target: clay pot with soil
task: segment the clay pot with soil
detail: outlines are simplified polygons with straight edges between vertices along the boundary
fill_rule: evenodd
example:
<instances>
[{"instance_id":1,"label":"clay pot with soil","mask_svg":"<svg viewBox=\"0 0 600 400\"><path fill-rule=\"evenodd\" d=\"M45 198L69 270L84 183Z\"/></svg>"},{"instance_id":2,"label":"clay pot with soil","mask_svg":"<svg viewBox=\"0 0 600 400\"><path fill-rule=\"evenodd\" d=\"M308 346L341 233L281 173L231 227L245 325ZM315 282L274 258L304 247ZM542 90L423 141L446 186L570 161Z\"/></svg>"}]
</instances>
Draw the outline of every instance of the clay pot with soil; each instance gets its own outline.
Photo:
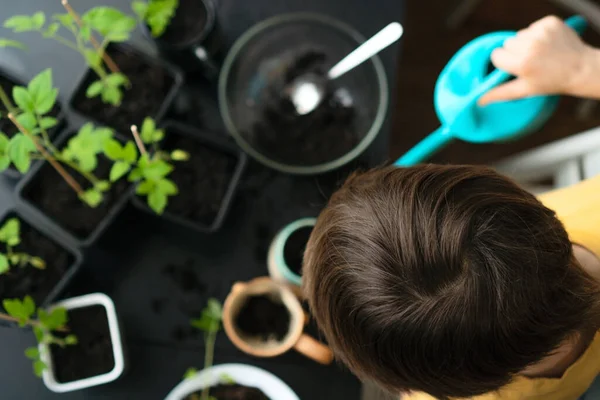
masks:
<instances>
[{"instance_id":1,"label":"clay pot with soil","mask_svg":"<svg viewBox=\"0 0 600 400\"><path fill-rule=\"evenodd\" d=\"M111 382L119 378L125 369L125 358L123 352L122 335L113 301L103 293L95 293L69 299L55 304L52 307L63 307L67 310L68 320L68 334L77 336L77 344L63 347L52 345L39 344L41 359L47 366L42 375L44 383L50 390L59 393L75 391Z\"/></svg>"},{"instance_id":2,"label":"clay pot with soil","mask_svg":"<svg viewBox=\"0 0 600 400\"><path fill-rule=\"evenodd\" d=\"M290 223L277 233L270 245L267 259L269 274L274 280L295 285L300 286L302 282L302 269L303 257L306 245L316 222L316 218L303 218Z\"/></svg>"},{"instance_id":3,"label":"clay pot with soil","mask_svg":"<svg viewBox=\"0 0 600 400\"><path fill-rule=\"evenodd\" d=\"M184 380L168 394L165 400L202 400L202 392L205 387L210 387L210 396L217 400L299 400L298 396L292 391L290 387L277 377L269 372L253 366L240 364L224 364L208 368L196 374L193 378Z\"/></svg>"},{"instance_id":4,"label":"clay pot with soil","mask_svg":"<svg viewBox=\"0 0 600 400\"><path fill-rule=\"evenodd\" d=\"M290 288L267 277L261 277L245 283L239 282L234 285L224 304L223 311L223 324L226 334L236 347L251 355L259 357L275 357L293 349L321 364L330 364L333 360L333 352L325 345L303 332L308 319L299 300Z\"/></svg>"},{"instance_id":5,"label":"clay pot with soil","mask_svg":"<svg viewBox=\"0 0 600 400\"><path fill-rule=\"evenodd\" d=\"M191 72L200 69L208 79L214 80L218 77L220 66L220 61L223 57L222 52L224 41L217 17L216 8L212 0L179 0L177 8L174 15L163 33L157 36L148 26L143 25L144 31L148 37L155 41L159 50L163 56L187 72Z\"/></svg>"},{"instance_id":6,"label":"clay pot with soil","mask_svg":"<svg viewBox=\"0 0 600 400\"><path fill-rule=\"evenodd\" d=\"M9 211L0 220L0 265L3 271L0 275L0 302L5 299L23 298L28 295L39 305L46 306L53 302L63 291L79 269L82 261L82 256L79 250L72 248L33 224L28 218L15 211ZM15 325L2 320L2 324Z\"/></svg>"},{"instance_id":7,"label":"clay pot with soil","mask_svg":"<svg viewBox=\"0 0 600 400\"><path fill-rule=\"evenodd\" d=\"M51 140L55 139L58 133L64 124L65 117L60 105L57 101L47 115L48 116L56 119L56 125L48 129L48 133ZM0 70L0 85L9 98L9 102L14 86L26 86L23 81L4 71ZM15 125L6 118L0 118L0 132L4 133L8 138L12 138L18 131ZM2 174L12 179L20 179L23 175L11 164ZM7 111L1 101L0 104L0 114L4 116Z\"/></svg>"},{"instance_id":8,"label":"clay pot with soil","mask_svg":"<svg viewBox=\"0 0 600 400\"><path fill-rule=\"evenodd\" d=\"M164 126L166 133L161 148L167 151L178 149L182 150L189 154L189 160L178 164L168 177L179 187L179 193L170 199L161 217L200 232L214 232L220 228L229 209L247 162L247 156L229 142L182 124L167 122ZM147 212L154 213L139 197L133 196L133 203L137 207Z\"/></svg>"},{"instance_id":9,"label":"clay pot with soil","mask_svg":"<svg viewBox=\"0 0 600 400\"><path fill-rule=\"evenodd\" d=\"M160 60L148 56L130 46L123 44L110 44L106 52L117 66L121 72L129 80L130 86L123 89L123 97L119 105L105 104L99 96L89 98L85 95L91 84L99 79L97 75L91 68L87 70L74 92L70 105L72 109L98 125L107 126L128 137L131 125L140 125L146 117L151 117L157 122L163 117L183 82L182 72L177 68Z\"/></svg>"},{"instance_id":10,"label":"clay pot with soil","mask_svg":"<svg viewBox=\"0 0 600 400\"><path fill-rule=\"evenodd\" d=\"M102 193L102 200L95 208L85 203L49 162L43 161L32 168L30 172L17 186L17 200L20 206L26 209L31 216L36 220L36 224L46 226L61 237L81 247L89 245L97 239L115 218L127 203L129 198L130 184L127 180L122 179L111 185L108 191ZM96 167L94 173L98 179L107 181L113 163L102 154L98 154ZM84 190L91 187L89 180L66 165L65 168L72 177ZM57 139L58 147L63 148L74 133L70 131L66 131Z\"/></svg>"}]
</instances>

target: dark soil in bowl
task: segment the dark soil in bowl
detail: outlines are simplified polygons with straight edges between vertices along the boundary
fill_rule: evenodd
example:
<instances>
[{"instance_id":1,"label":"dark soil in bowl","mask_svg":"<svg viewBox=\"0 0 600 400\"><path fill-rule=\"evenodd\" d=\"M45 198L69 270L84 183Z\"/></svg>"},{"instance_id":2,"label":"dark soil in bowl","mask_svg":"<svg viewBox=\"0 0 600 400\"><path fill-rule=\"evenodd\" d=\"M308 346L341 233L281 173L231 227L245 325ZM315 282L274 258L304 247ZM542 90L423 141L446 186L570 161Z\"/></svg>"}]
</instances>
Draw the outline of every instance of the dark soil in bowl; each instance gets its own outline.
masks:
<instances>
[{"instance_id":1,"label":"dark soil in bowl","mask_svg":"<svg viewBox=\"0 0 600 400\"><path fill-rule=\"evenodd\" d=\"M325 81L327 57L323 51L315 50L305 50L298 53L284 72L271 78L258 105L256 112L260 117L250 130L242 133L248 142L262 154L273 160L289 165L314 166L335 160L350 152L359 142L360 138L355 125L356 113L352 104L346 102L350 95L345 91L335 87L335 82L325 83L325 94L320 105L311 113L304 115L298 115L286 91L295 79L306 74L313 74Z\"/></svg>"},{"instance_id":2,"label":"dark soil in bowl","mask_svg":"<svg viewBox=\"0 0 600 400\"><path fill-rule=\"evenodd\" d=\"M20 233L21 243L14 248L14 252L20 252L39 257L45 261L46 265L45 269L41 270L28 265L24 267L13 266L8 273L0 275L0 300L17 298L21 299L28 295L32 297L37 305L42 305L48 296L68 271L75 261L75 256L70 252L54 241L43 234L23 220L19 218L21 231ZM9 218L18 217L10 213L0 224L3 225ZM0 252L6 253L6 246L0 242Z\"/></svg>"},{"instance_id":3,"label":"dark soil in bowl","mask_svg":"<svg viewBox=\"0 0 600 400\"><path fill-rule=\"evenodd\" d=\"M62 348L56 345L51 346L50 351L56 380L61 383L66 383L105 374L114 369L115 363L106 310L103 306L96 305L88 307L79 308L68 311L68 322L69 334L75 334L78 339L78 344Z\"/></svg>"},{"instance_id":4,"label":"dark soil in bowl","mask_svg":"<svg viewBox=\"0 0 600 400\"><path fill-rule=\"evenodd\" d=\"M90 236L98 227L103 220L108 217L116 204L120 202L127 193L130 185L126 180L122 179L112 185L110 191L104 193L104 200L97 207L93 208L82 202L74 191L48 162L44 164L24 187L22 193L23 198L29 202L56 223L79 239L83 240ZM108 178L112 163L103 156L98 156L98 165L94 173L100 179L108 180ZM90 187L89 182L78 173L65 165L65 168L78 183L86 190Z\"/></svg>"},{"instance_id":5,"label":"dark soil in bowl","mask_svg":"<svg viewBox=\"0 0 600 400\"><path fill-rule=\"evenodd\" d=\"M190 154L190 159L184 162L178 162L169 177L179 187L179 194L170 198L165 213L180 217L200 225L210 227L215 220L223 204L224 199L231 183L237 162L234 156L206 143L192 137L179 135L174 131L169 133L165 145L166 150L182 149Z\"/></svg>"},{"instance_id":6,"label":"dark soil in bowl","mask_svg":"<svg viewBox=\"0 0 600 400\"><path fill-rule=\"evenodd\" d=\"M297 275L301 276L302 265L305 248L313 228L311 227L302 227L291 233L284 246L284 259L289 269Z\"/></svg>"},{"instance_id":7,"label":"dark soil in bowl","mask_svg":"<svg viewBox=\"0 0 600 400\"><path fill-rule=\"evenodd\" d=\"M269 296L263 295L255 295L249 297L238 313L235 320L236 327L245 335L254 337L258 337L265 341L274 339L281 340L285 337L289 330L291 317L289 312L285 305L280 302L275 302Z\"/></svg>"},{"instance_id":8,"label":"dark soil in bowl","mask_svg":"<svg viewBox=\"0 0 600 400\"><path fill-rule=\"evenodd\" d=\"M123 73L127 76L131 83L131 87L125 90L121 105L117 107L103 103L100 97L95 97L90 99L85 96L86 88L99 78L90 69L77 89L72 102L73 108L80 113L104 125L110 126L123 134L128 134L131 124L140 124L146 116L154 117L158 114L167 96L175 84L175 80L171 73L161 65L157 63L150 63L147 58L143 57L126 47L110 46L107 51Z\"/></svg>"},{"instance_id":9,"label":"dark soil in bowl","mask_svg":"<svg viewBox=\"0 0 600 400\"><path fill-rule=\"evenodd\" d=\"M236 384L228 385L219 384L221 385L214 386L210 388L210 395L217 400L271 400L264 393L257 388L240 385ZM198 392L188 396L185 400L200 400L202 392Z\"/></svg>"},{"instance_id":10,"label":"dark soil in bowl","mask_svg":"<svg viewBox=\"0 0 600 400\"><path fill-rule=\"evenodd\" d=\"M179 0L179 4L174 16L162 36L160 36L160 40L169 44L181 44L186 43L198 37L205 29L208 21L207 14L207 10L203 0Z\"/></svg>"}]
</instances>

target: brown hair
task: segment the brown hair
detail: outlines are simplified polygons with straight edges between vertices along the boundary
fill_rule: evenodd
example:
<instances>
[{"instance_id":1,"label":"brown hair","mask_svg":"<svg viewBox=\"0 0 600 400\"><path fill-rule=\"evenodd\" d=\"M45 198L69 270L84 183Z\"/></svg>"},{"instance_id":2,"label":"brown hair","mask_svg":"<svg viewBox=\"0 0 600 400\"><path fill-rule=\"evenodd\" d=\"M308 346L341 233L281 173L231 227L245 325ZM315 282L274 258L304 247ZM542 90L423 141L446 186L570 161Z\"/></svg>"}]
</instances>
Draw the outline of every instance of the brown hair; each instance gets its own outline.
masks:
<instances>
[{"instance_id":1,"label":"brown hair","mask_svg":"<svg viewBox=\"0 0 600 400\"><path fill-rule=\"evenodd\" d=\"M576 263L567 233L555 213L513 182L486 167L424 165L405 169L387 167L353 175L333 196L319 217L307 246L303 272L304 288L316 320L339 359L360 377L373 379L394 392L422 391L438 398L474 396L499 389L525 368L543 359L573 334L598 329L600 292L597 283Z\"/></svg>"}]
</instances>

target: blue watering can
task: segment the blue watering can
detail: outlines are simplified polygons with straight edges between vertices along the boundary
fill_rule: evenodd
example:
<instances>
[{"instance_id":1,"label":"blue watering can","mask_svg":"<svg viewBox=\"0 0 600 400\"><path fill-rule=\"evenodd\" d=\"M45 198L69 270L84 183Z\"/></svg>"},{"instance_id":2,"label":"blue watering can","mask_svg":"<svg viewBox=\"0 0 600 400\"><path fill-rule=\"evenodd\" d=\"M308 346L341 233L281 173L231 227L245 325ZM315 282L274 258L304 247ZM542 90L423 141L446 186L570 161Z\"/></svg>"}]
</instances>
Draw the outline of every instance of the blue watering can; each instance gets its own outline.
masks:
<instances>
[{"instance_id":1,"label":"blue watering can","mask_svg":"<svg viewBox=\"0 0 600 400\"><path fill-rule=\"evenodd\" d=\"M395 162L395 166L410 166L423 161L441 149L455 138L474 143L500 142L515 139L538 129L550 118L558 103L559 96L538 96L513 101L494 103L480 108L476 101L486 92L509 79L512 75L497 69L488 74L491 52L502 45L506 39L515 35L514 31L502 31L484 35L470 42L457 52L442 71L437 81L434 94L435 109L442 126L420 142ZM567 24L581 35L588 25L581 16L575 16L565 20Z\"/></svg>"}]
</instances>

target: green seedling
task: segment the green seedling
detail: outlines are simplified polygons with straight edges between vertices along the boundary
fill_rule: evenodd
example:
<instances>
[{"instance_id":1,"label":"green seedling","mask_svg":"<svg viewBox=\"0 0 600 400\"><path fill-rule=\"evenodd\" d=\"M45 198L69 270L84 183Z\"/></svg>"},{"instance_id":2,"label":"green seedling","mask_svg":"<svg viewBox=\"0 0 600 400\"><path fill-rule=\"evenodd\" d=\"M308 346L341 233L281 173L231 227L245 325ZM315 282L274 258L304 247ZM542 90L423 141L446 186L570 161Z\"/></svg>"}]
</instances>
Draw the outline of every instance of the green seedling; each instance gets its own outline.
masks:
<instances>
[{"instance_id":1,"label":"green seedling","mask_svg":"<svg viewBox=\"0 0 600 400\"><path fill-rule=\"evenodd\" d=\"M164 131L156 128L155 122L150 118L146 118L139 133L136 125L132 126L132 132L136 143L129 141L123 145L115 142L110 143L104 148L106 156L114 162L109 177L110 181L115 182L127 174L128 181L138 183L135 194L146 197L148 206L157 214L162 214L168 204L169 197L177 195L179 191L177 185L167 177L174 169L172 161L186 161L190 157L186 152L179 150L168 152L160 150L159 143L164 137ZM151 146L152 151L148 152L145 145Z\"/></svg>"},{"instance_id":2,"label":"green seedling","mask_svg":"<svg viewBox=\"0 0 600 400\"><path fill-rule=\"evenodd\" d=\"M142 23L146 24L150 29L152 36L156 38L161 36L165 31L174 15L179 4L179 0L151 0L147 1L134 1L131 7Z\"/></svg>"},{"instance_id":3,"label":"green seedling","mask_svg":"<svg viewBox=\"0 0 600 400\"><path fill-rule=\"evenodd\" d=\"M136 25L135 19L114 8L101 6L92 8L81 16L74 11L67 0L62 0L62 4L67 12L63 14L56 14L49 18L42 12L37 12L31 15L16 15L6 20L3 26L16 33L27 32L37 32L44 38L56 41L69 48L80 53L87 64L98 76L100 80L93 82L87 89L86 94L89 98L100 96L103 102L111 105L118 106L122 100L124 88L129 86L129 81L106 52L106 48L110 43L127 41ZM0 39L0 47L14 47L25 48L23 44L14 40ZM68 31L73 38L69 38L61 33ZM101 43L95 37L96 33L102 37Z\"/></svg>"},{"instance_id":4,"label":"green seedling","mask_svg":"<svg viewBox=\"0 0 600 400\"><path fill-rule=\"evenodd\" d=\"M32 328L38 343L49 346L54 344L63 347L77 344L78 340L76 336L72 334L65 334L69 331L66 326L68 321L68 317L67 310L62 307L55 308L49 312L38 307L36 314L36 304L30 296L26 296L22 301L18 299L5 299L2 304L7 314L0 313L0 319L19 323L20 327L30 326ZM40 377L47 366L42 360L40 353L37 347L30 347L25 350L26 357L33 361L33 370L36 376ZM57 336L59 332L67 335ZM37 318L33 317L37 314Z\"/></svg>"},{"instance_id":5,"label":"green seedling","mask_svg":"<svg viewBox=\"0 0 600 400\"><path fill-rule=\"evenodd\" d=\"M192 326L204 332L205 351L204 370L212 367L214 359L214 349L217 335L221 328L222 316L222 304L217 300L211 297L202 312L200 318L191 321ZM210 396L210 386L206 385L200 396L193 394L190 396L190 400L217 400L212 396ZM232 384L236 381L225 373L220 376L220 382L227 384ZM194 377L198 371L194 368L189 368L184 375L184 379L189 379Z\"/></svg>"},{"instance_id":6,"label":"green seedling","mask_svg":"<svg viewBox=\"0 0 600 400\"><path fill-rule=\"evenodd\" d=\"M97 165L97 156L103 152L107 141L113 141L113 131L108 128L96 128L90 123L84 125L62 151L55 147L49 138L48 129L57 125L57 119L47 115L54 107L58 93L52 82L52 71L47 69L33 78L27 87L15 86L12 93L13 103L0 86L0 100L9 112L8 117L19 130L11 139L0 131L0 171L7 169L11 164L22 173L26 173L30 168L32 160L46 159L77 194L79 198L91 207L96 207L102 200L102 194L111 188L110 182L97 178L93 172ZM85 191L63 166L67 166L87 180L92 187Z\"/></svg>"},{"instance_id":7,"label":"green seedling","mask_svg":"<svg viewBox=\"0 0 600 400\"><path fill-rule=\"evenodd\" d=\"M24 267L28 265L38 269L45 269L46 265L43 259L21 252L16 252L14 248L19 245L21 241L20 234L20 221L16 218L9 218L0 229L0 242L4 243L6 249L6 253L0 253L0 275L8 273L12 267Z\"/></svg>"}]
</instances>

